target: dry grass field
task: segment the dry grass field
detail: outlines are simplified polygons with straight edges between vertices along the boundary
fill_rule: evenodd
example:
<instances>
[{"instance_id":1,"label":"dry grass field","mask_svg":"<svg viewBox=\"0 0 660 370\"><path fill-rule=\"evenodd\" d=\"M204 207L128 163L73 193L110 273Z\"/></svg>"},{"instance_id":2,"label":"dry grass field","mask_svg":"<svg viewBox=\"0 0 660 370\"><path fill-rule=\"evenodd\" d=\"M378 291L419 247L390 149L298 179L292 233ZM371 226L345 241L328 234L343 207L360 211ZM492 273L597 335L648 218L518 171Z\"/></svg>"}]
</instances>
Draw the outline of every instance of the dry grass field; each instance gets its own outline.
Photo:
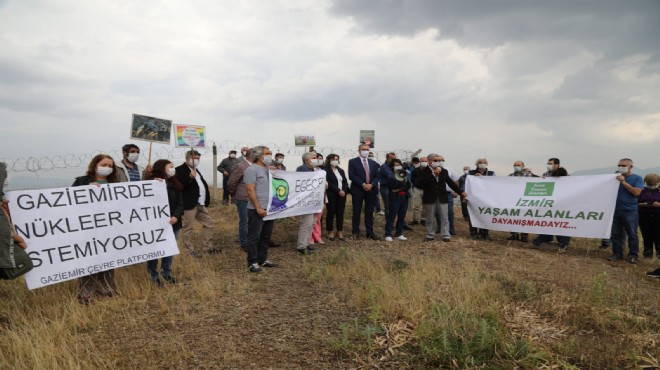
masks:
<instances>
[{"instance_id":1,"label":"dry grass field","mask_svg":"<svg viewBox=\"0 0 660 370\"><path fill-rule=\"evenodd\" d=\"M574 238L567 254L557 254L555 243L535 249L528 243L506 241L507 234L494 232L492 242L469 240L466 223L457 216L458 235L450 243L424 242L422 227L408 233L408 242L361 241L329 242L314 256L301 256L293 250L298 220L277 221L274 239L284 245L270 250L270 258L281 266L256 275L247 272L244 253L238 248L235 207L213 207L212 212L217 221L216 243L224 249L221 254L197 259L184 254L174 258L174 273L181 284L159 288L150 283L144 264L117 270L119 297L99 300L88 307L77 303L73 281L28 292L23 281L0 282L0 369L328 369L351 368L559 369L648 369L660 367L660 280L646 278L644 273L657 267L659 260L641 260L638 265L607 262L608 251L598 250L599 240ZM377 215L377 230L382 230L383 218Z\"/></svg>"}]
</instances>

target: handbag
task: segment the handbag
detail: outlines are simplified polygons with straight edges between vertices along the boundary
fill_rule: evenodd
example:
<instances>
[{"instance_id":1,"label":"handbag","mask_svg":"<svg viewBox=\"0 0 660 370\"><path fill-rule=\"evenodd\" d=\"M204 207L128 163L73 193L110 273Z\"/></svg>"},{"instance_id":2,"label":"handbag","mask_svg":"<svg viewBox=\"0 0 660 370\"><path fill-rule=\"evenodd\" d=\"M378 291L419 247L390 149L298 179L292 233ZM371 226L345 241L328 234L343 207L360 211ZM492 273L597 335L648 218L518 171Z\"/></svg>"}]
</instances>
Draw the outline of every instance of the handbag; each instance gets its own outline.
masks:
<instances>
[{"instance_id":1,"label":"handbag","mask_svg":"<svg viewBox=\"0 0 660 370\"><path fill-rule=\"evenodd\" d=\"M32 270L34 266L32 261L29 256L25 251L25 250L16 244L12 243L13 244L9 247L13 249L13 256L15 264L15 267L4 268L0 268L0 279L8 280L12 280L17 278Z\"/></svg>"}]
</instances>

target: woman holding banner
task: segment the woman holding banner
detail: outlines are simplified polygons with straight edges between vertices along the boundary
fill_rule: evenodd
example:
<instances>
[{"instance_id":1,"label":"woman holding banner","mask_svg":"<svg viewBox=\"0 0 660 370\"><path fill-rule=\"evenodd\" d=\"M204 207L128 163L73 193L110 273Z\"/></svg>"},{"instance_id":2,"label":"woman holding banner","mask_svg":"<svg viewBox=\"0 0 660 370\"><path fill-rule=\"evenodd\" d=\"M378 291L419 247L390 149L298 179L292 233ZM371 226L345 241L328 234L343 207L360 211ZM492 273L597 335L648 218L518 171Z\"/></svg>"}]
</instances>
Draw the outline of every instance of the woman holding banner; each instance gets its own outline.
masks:
<instances>
[{"instance_id":1,"label":"woman holding banner","mask_svg":"<svg viewBox=\"0 0 660 370\"><path fill-rule=\"evenodd\" d=\"M111 269L78 278L78 298L80 303L84 304L88 304L92 303L95 293L101 296L112 297L116 295L116 289L114 275L114 269ZM72 186L100 185L119 182L117 175L118 171L113 158L108 155L102 154L98 154L89 163L86 175L76 178Z\"/></svg>"},{"instance_id":2,"label":"woman holding banner","mask_svg":"<svg viewBox=\"0 0 660 370\"><path fill-rule=\"evenodd\" d=\"M182 225L181 221L183 213L183 198L182 194L183 186L178 180L176 176L176 170L173 163L166 159L162 159L155 162L149 175L145 178L146 180L161 179L166 179L168 198L170 213L170 224L172 225L175 237L177 238ZM176 284L177 282L175 277L171 275L171 267L173 256L170 256L161 258L161 274L164 280L171 284ZM150 274L151 279L157 286L162 287L162 283L159 277L158 268L158 259L147 261L147 268Z\"/></svg>"}]
</instances>

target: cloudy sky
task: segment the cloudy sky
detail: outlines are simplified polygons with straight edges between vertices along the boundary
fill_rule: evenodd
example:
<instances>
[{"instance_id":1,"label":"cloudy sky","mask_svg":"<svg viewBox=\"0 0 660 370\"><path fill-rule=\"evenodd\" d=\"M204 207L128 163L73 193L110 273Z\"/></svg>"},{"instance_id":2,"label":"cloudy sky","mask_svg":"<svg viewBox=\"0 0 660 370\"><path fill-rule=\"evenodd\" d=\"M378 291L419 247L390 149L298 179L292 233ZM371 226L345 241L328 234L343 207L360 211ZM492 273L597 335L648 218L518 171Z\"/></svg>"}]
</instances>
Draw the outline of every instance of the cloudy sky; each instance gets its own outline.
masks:
<instances>
[{"instance_id":1,"label":"cloudy sky","mask_svg":"<svg viewBox=\"0 0 660 370\"><path fill-rule=\"evenodd\" d=\"M132 112L169 119L179 124L206 125L209 138L225 147L237 143L269 143L281 146L293 144L293 134L314 134L320 147L355 148L359 129L375 129L377 150L418 149L442 153L455 170L484 156L498 172L510 172L511 163L519 158L540 173L548 157L557 156L569 171L611 166L621 157L632 157L639 168L660 166L660 1L563 1L293 0L193 1L155 0L90 1L78 0L0 0L0 157L47 156L115 149L127 142Z\"/></svg>"}]
</instances>

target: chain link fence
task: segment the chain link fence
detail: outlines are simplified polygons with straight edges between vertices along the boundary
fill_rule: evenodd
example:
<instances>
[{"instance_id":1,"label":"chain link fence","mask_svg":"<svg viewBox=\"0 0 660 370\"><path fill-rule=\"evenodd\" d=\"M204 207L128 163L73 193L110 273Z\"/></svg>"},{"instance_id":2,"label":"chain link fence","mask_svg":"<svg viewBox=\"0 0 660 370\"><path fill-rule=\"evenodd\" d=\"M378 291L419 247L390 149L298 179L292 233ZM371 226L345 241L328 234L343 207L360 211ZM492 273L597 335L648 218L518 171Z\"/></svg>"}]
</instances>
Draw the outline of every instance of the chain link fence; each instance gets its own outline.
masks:
<instances>
[{"instance_id":1,"label":"chain link fence","mask_svg":"<svg viewBox=\"0 0 660 370\"><path fill-rule=\"evenodd\" d=\"M97 150L90 153L80 154L71 154L37 157L0 158L0 162L6 162L9 180L7 190L45 189L70 186L76 177L84 175L91 160L95 155L103 153L112 156L117 162L122 160L121 144L118 149L110 150ZM201 154L200 171L210 185L216 188L222 187L221 177L215 169L222 159L226 158L230 150L235 150L240 153L240 148L261 145L267 145L273 153L281 153L285 155L285 165L290 171L300 165L302 153L309 151L309 147L297 147L292 144L260 143L253 143L226 140L218 143L214 143L215 147L196 148ZM158 144L152 146L151 155L151 163L159 159L167 159L178 165L183 163L187 149L183 148L175 148ZM314 150L326 156L331 153L339 155L342 160L342 167L346 168L349 159L357 156L357 145L352 148L314 146ZM382 164L387 153L392 152L396 153L398 158L408 161L413 154L413 150L398 149L396 150L373 150L377 162ZM143 167L149 162L149 143L134 143L140 147L141 155L137 163Z\"/></svg>"}]
</instances>

